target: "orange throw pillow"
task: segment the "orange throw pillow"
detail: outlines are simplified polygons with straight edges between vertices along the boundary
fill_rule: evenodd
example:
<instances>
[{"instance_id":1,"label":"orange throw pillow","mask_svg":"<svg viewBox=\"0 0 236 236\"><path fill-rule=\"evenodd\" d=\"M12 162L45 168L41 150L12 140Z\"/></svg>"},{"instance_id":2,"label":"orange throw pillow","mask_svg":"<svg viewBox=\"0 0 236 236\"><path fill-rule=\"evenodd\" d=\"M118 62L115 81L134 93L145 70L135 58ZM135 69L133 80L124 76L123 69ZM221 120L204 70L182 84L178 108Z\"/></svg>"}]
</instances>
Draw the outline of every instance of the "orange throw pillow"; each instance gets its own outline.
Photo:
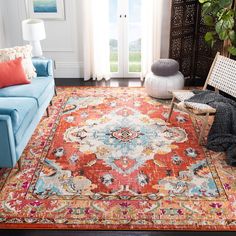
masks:
<instances>
[{"instance_id":1,"label":"orange throw pillow","mask_svg":"<svg viewBox=\"0 0 236 236\"><path fill-rule=\"evenodd\" d=\"M4 62L0 63L0 88L2 88L15 85L24 84L29 84L30 82L27 78L22 65L22 58L17 58L17 59Z\"/></svg>"}]
</instances>

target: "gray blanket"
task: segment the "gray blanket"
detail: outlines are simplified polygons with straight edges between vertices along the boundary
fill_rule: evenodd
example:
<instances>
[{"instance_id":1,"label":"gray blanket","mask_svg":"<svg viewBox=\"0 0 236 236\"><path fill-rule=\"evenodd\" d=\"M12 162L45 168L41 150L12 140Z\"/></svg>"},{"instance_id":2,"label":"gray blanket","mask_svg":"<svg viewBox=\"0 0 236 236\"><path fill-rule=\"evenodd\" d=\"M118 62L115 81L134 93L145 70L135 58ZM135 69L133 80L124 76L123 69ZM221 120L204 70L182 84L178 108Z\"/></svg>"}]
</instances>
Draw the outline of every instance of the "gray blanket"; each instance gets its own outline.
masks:
<instances>
[{"instance_id":1,"label":"gray blanket","mask_svg":"<svg viewBox=\"0 0 236 236\"><path fill-rule=\"evenodd\" d=\"M236 166L236 102L212 91L194 91L195 95L191 98L185 101L207 104L214 108L216 108L216 112L215 116L214 121L209 132L207 142L207 148L211 150L219 152L226 150L227 160L230 165Z\"/></svg>"}]
</instances>

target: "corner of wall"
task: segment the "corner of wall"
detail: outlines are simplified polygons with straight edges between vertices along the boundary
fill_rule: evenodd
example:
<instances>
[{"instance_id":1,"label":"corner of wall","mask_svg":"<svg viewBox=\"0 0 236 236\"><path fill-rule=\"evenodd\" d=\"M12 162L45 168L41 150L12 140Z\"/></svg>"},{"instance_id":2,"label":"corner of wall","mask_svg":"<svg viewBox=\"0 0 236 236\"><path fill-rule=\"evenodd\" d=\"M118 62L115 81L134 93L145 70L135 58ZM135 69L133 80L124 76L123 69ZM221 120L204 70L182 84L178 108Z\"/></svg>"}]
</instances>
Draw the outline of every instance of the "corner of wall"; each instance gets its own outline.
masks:
<instances>
[{"instance_id":1,"label":"corner of wall","mask_svg":"<svg viewBox=\"0 0 236 236\"><path fill-rule=\"evenodd\" d=\"M163 1L162 10L163 14L162 25L162 36L161 43L162 41L161 48L161 58L168 58L169 56L170 38L170 32L171 18L171 14L172 0L161 0Z\"/></svg>"}]
</instances>

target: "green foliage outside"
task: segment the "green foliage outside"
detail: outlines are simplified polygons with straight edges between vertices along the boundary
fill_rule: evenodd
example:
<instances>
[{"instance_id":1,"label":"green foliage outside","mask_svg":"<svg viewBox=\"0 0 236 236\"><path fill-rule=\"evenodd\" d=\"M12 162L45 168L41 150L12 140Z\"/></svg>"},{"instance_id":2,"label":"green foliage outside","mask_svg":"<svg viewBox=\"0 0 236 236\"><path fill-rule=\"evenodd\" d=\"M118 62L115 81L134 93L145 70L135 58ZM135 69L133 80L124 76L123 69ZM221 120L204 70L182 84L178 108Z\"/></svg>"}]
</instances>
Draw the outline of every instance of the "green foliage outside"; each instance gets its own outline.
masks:
<instances>
[{"instance_id":1,"label":"green foliage outside","mask_svg":"<svg viewBox=\"0 0 236 236\"><path fill-rule=\"evenodd\" d=\"M118 62L118 52L116 51L112 51L110 54L110 62Z\"/></svg>"},{"instance_id":2,"label":"green foliage outside","mask_svg":"<svg viewBox=\"0 0 236 236\"><path fill-rule=\"evenodd\" d=\"M118 72L118 53L116 51L112 51L110 54L110 71L114 73L114 72Z\"/></svg>"},{"instance_id":3,"label":"green foliage outside","mask_svg":"<svg viewBox=\"0 0 236 236\"><path fill-rule=\"evenodd\" d=\"M140 72L141 70L141 52L130 52L129 57L129 72ZM110 54L110 71L113 72L118 72L118 55L117 51L112 51Z\"/></svg>"},{"instance_id":4,"label":"green foliage outside","mask_svg":"<svg viewBox=\"0 0 236 236\"><path fill-rule=\"evenodd\" d=\"M217 39L228 42L228 45L226 49L230 54L235 55L236 55L236 34L234 29L236 13L232 6L233 6L233 0L199 0L199 1L202 5L202 14L205 25L209 26L212 30L206 33L205 38L205 40L212 48L215 43Z\"/></svg>"},{"instance_id":5,"label":"green foliage outside","mask_svg":"<svg viewBox=\"0 0 236 236\"><path fill-rule=\"evenodd\" d=\"M132 62L139 62L140 64L141 60L141 52L130 52L129 57L129 61Z\"/></svg>"}]
</instances>

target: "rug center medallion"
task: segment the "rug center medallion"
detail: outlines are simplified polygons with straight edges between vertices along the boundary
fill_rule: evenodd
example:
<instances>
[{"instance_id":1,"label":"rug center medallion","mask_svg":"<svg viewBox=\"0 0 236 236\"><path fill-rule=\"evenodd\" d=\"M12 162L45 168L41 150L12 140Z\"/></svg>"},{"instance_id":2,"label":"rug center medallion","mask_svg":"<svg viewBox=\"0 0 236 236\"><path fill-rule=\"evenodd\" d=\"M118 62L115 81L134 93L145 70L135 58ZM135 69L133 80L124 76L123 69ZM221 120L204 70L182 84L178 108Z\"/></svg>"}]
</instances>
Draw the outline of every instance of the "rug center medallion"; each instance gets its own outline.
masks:
<instances>
[{"instance_id":1,"label":"rug center medallion","mask_svg":"<svg viewBox=\"0 0 236 236\"><path fill-rule=\"evenodd\" d=\"M123 142L128 142L138 137L139 135L139 133L129 128L125 127L126 128L120 128L119 130L112 132L112 136L117 139Z\"/></svg>"}]
</instances>

